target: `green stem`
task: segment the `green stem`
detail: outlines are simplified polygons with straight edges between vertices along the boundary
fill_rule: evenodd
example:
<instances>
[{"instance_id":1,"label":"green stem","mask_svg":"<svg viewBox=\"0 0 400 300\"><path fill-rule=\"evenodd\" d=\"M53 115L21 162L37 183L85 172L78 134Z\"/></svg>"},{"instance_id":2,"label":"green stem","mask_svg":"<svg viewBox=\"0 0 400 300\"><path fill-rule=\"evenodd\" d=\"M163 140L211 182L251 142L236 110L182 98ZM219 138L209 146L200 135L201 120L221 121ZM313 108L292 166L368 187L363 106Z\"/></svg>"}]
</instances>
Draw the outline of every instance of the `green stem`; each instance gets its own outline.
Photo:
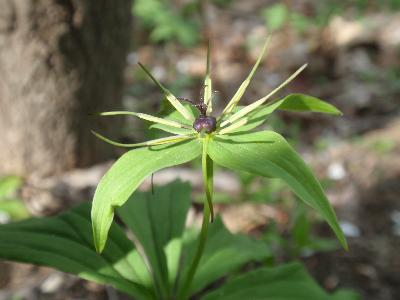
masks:
<instances>
[{"instance_id":1,"label":"green stem","mask_svg":"<svg viewBox=\"0 0 400 300\"><path fill-rule=\"evenodd\" d=\"M188 296L194 276L198 267L198 265L203 254L206 242L210 217L212 218L212 205L213 183L213 162L207 154L207 148L210 136L208 134L204 139L203 143L202 164L203 182L206 194L207 200L204 204L203 214L203 218L199 237L198 244L194 258L187 274L188 274L181 290L178 296L178 300L186 300Z\"/></svg>"}]
</instances>

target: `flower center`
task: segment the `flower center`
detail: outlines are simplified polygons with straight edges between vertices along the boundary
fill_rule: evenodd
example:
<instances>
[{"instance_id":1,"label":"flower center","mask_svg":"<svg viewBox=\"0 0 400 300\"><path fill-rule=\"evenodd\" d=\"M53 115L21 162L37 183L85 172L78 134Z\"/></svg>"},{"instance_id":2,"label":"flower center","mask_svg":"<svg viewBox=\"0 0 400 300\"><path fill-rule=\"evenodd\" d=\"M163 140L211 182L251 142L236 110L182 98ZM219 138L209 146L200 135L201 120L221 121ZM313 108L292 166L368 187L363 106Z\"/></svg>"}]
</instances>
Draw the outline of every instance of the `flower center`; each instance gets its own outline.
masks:
<instances>
[{"instance_id":1,"label":"flower center","mask_svg":"<svg viewBox=\"0 0 400 300\"><path fill-rule=\"evenodd\" d=\"M200 116L196 118L193 124L193 128L198 132L200 133L202 132L207 133L211 133L215 131L217 122L215 118L210 116L206 116L200 115Z\"/></svg>"}]
</instances>

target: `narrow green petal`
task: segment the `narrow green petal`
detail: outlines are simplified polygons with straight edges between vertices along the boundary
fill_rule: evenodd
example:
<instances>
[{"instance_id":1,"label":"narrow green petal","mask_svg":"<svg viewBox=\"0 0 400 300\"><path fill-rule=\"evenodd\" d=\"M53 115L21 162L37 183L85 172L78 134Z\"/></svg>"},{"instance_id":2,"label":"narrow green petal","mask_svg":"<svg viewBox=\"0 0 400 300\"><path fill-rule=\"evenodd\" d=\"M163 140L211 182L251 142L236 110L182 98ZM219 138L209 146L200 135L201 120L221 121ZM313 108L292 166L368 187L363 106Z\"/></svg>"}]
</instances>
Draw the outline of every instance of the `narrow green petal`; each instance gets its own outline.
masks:
<instances>
[{"instance_id":1,"label":"narrow green petal","mask_svg":"<svg viewBox=\"0 0 400 300\"><path fill-rule=\"evenodd\" d=\"M95 136L104 141L112 145L120 147L126 147L131 148L149 146L161 145L163 144L181 141L187 139L189 139L194 137L193 135L189 135L185 136L184 135L178 136L171 136L163 138L156 139L140 143L128 144L116 142L111 140L96 132L92 130L91 131Z\"/></svg>"},{"instance_id":2,"label":"narrow green petal","mask_svg":"<svg viewBox=\"0 0 400 300\"><path fill-rule=\"evenodd\" d=\"M163 92L164 94L167 99L184 118L190 121L194 121L194 117L190 113L179 101L174 95L157 80L150 72L145 66L140 63L138 63L139 65L144 71L152 80Z\"/></svg>"},{"instance_id":3,"label":"narrow green petal","mask_svg":"<svg viewBox=\"0 0 400 300\"><path fill-rule=\"evenodd\" d=\"M225 121L221 123L221 127L223 127L229 124L230 124L246 115L254 110L264 103L271 97L283 88L288 84L304 70L307 66L307 64L305 64L301 67L294 73L284 82L267 95L266 96L247 106L242 109L233 115Z\"/></svg>"},{"instance_id":4,"label":"narrow green petal","mask_svg":"<svg viewBox=\"0 0 400 300\"><path fill-rule=\"evenodd\" d=\"M237 129L246 124L247 124L248 120L248 118L244 118L240 120L225 128L224 128L217 133L222 135L233 131Z\"/></svg>"},{"instance_id":5,"label":"narrow green petal","mask_svg":"<svg viewBox=\"0 0 400 300\"><path fill-rule=\"evenodd\" d=\"M130 115L135 116L144 120L173 127L180 128L190 129L192 128L177 122L170 120L168 120L150 115L142 113L131 112L127 111L113 111L111 112L105 112L99 113L100 116L104 116L125 115Z\"/></svg>"},{"instance_id":6,"label":"narrow green petal","mask_svg":"<svg viewBox=\"0 0 400 300\"><path fill-rule=\"evenodd\" d=\"M270 37L268 37L257 60L248 76L247 77L242 83L232 98L223 111L222 115L228 114L229 113L234 109L246 90L260 63L264 55L270 40Z\"/></svg>"},{"instance_id":7,"label":"narrow green petal","mask_svg":"<svg viewBox=\"0 0 400 300\"><path fill-rule=\"evenodd\" d=\"M208 114L212 112L212 81L210 75L210 43L208 43L207 55L207 59L206 74L204 82L204 102L207 106L207 112Z\"/></svg>"}]
</instances>

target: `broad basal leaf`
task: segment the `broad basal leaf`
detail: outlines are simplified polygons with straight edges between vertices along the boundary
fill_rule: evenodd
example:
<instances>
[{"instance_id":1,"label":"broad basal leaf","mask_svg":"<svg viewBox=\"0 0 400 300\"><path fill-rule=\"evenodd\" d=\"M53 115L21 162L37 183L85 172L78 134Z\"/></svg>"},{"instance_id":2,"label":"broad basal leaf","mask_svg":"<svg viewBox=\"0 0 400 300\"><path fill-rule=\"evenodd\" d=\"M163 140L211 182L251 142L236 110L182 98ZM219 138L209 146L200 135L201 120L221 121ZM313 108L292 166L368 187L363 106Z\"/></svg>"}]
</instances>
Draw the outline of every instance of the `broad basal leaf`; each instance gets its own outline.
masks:
<instances>
[{"instance_id":1,"label":"broad basal leaf","mask_svg":"<svg viewBox=\"0 0 400 300\"><path fill-rule=\"evenodd\" d=\"M82 278L104 284L111 284L117 289L139 299L154 299L150 290L147 286L151 285L149 274L143 273L144 263L135 249L134 245L127 239L123 231L116 225L111 226L109 241L101 256L94 251L91 231L90 212L90 205L87 203L59 216L50 218L32 219L16 223L0 226L0 258L4 259L53 267L64 272L75 274Z\"/></svg>"},{"instance_id":2,"label":"broad basal leaf","mask_svg":"<svg viewBox=\"0 0 400 300\"><path fill-rule=\"evenodd\" d=\"M112 223L114 212L114 208L123 205L133 193L142 181L148 176L158 170L168 167L181 164L192 160L200 155L202 149L201 142L197 140L191 140L170 144L143 148L132 150L124 154L111 168L104 176L101 180L96 190L92 207L92 221L94 240L96 248L98 252L102 251L106 243L108 231Z\"/></svg>"},{"instance_id":3,"label":"broad basal leaf","mask_svg":"<svg viewBox=\"0 0 400 300\"><path fill-rule=\"evenodd\" d=\"M181 250L181 240L184 229L186 217L190 204L190 198L191 190L189 184L177 181L163 187L154 186L154 194L150 193L135 192L129 199L126 204L117 210L118 215L134 234L135 238L141 245L151 266L152 272L159 284L164 286L165 291L170 290L177 275Z\"/></svg>"},{"instance_id":4,"label":"broad basal leaf","mask_svg":"<svg viewBox=\"0 0 400 300\"><path fill-rule=\"evenodd\" d=\"M244 171L252 173L256 175L279 178L285 181L300 198L319 212L329 224L337 236L343 247L347 249L347 244L334 212L327 199L321 186L305 163L286 141L283 137L272 131L262 131L260 132L229 136L216 136L210 141L208 149L210 157L218 164L231 169Z\"/></svg>"},{"instance_id":5,"label":"broad basal leaf","mask_svg":"<svg viewBox=\"0 0 400 300\"><path fill-rule=\"evenodd\" d=\"M284 98L273 102L269 104L263 105L255 111L251 113L247 116L248 120L245 125L235 130L234 132L244 132L255 128L261 125L266 121L268 116L278 109L283 110L297 112L313 112L329 114L334 115L340 115L342 114L337 108L330 104L322 100L308 95L300 94L290 94ZM243 107L239 107L235 112L240 110Z\"/></svg>"},{"instance_id":6,"label":"broad basal leaf","mask_svg":"<svg viewBox=\"0 0 400 300\"><path fill-rule=\"evenodd\" d=\"M245 264L252 261L261 261L271 256L270 250L264 242L254 240L243 235L233 235L226 229L220 218L217 218L210 226L208 237L204 253L200 261L198 270L197 270L191 286L191 293L197 292L204 288L209 284L233 271L238 269ZM197 232L188 230L185 239L185 246L183 252L184 263L183 267L182 274L186 274L189 268L189 264L185 263L191 261L197 245L197 241L195 238Z\"/></svg>"},{"instance_id":7,"label":"broad basal leaf","mask_svg":"<svg viewBox=\"0 0 400 300\"><path fill-rule=\"evenodd\" d=\"M323 291L308 274L301 264L297 263L293 263L276 267L269 268L265 267L239 276L228 282L215 291L205 295L201 300L242 300L246 299L257 300L349 300L356 300L359 298L353 293L341 293L330 295Z\"/></svg>"}]
</instances>

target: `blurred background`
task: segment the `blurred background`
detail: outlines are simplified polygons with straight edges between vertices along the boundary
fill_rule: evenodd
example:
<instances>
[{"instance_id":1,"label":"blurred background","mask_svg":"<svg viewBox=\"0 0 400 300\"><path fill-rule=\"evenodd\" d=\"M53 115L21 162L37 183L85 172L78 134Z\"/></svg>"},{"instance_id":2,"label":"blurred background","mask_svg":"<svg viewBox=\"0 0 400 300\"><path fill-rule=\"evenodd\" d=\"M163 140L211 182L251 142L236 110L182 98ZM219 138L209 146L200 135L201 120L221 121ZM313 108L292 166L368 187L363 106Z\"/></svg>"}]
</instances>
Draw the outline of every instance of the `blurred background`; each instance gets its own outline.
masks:
<instances>
[{"instance_id":1,"label":"blurred background","mask_svg":"<svg viewBox=\"0 0 400 300\"><path fill-rule=\"evenodd\" d=\"M0 223L7 223L34 216L53 215L91 197L98 181L111 164L124 151L97 140L89 132L94 129L116 140L127 142L143 141L158 136L159 132L146 129L147 124L136 119L115 117L102 119L88 116L95 111L126 110L156 114L161 110L162 94L137 66L138 61L148 66L155 76L179 97L198 99L203 85L207 43L212 44L212 73L216 111L221 110L250 71L268 34L273 34L269 50L242 101L249 103L262 97L305 62L310 66L281 95L291 92L302 92L321 98L337 106L345 115L337 118L315 114L278 112L268 120L266 127L282 133L314 169L335 208L350 245L349 252L342 251L327 226L310 210L302 205L281 181L264 179L246 174L234 174L222 169L216 171L216 208L231 231L245 233L264 240L274 251L273 261L278 263L295 259L302 260L314 277L325 289L348 288L359 292L366 300L390 300L400 299L400 60L400 0L297 1L247 0L121 0L114 3L106 0L89 1L67 0L1 0L0 9ZM35 299L127 299L111 290L49 269L0 261L0 300ZM154 184L164 184L178 177L193 183L195 202L202 202L201 176L197 163L160 171L154 175ZM141 188L146 189L151 184L147 179Z\"/></svg>"}]
</instances>

